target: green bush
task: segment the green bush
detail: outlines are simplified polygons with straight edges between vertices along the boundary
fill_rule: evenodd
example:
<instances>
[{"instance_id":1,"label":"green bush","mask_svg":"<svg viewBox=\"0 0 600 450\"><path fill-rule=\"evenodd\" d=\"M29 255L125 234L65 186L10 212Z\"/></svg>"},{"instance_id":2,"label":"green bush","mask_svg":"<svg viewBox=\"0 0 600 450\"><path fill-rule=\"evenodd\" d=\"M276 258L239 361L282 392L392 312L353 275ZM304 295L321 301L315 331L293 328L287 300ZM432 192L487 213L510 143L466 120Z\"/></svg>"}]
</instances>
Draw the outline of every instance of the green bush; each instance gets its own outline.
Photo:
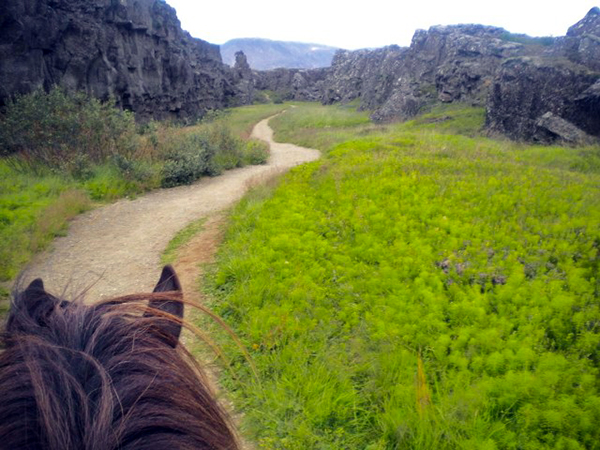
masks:
<instances>
[{"instance_id":1,"label":"green bush","mask_svg":"<svg viewBox=\"0 0 600 450\"><path fill-rule=\"evenodd\" d=\"M217 122L207 129L206 133L206 137L216 148L214 159L215 164L222 170L229 170L234 168L243 166L243 150L245 145L243 140L232 133L230 128L226 124L221 122Z\"/></svg>"},{"instance_id":2,"label":"green bush","mask_svg":"<svg viewBox=\"0 0 600 450\"><path fill-rule=\"evenodd\" d=\"M266 164L268 160L269 154L269 148L268 144L263 141L253 139L247 142L245 148L243 152L243 156L242 160L244 165L251 165Z\"/></svg>"},{"instance_id":3,"label":"green bush","mask_svg":"<svg viewBox=\"0 0 600 450\"><path fill-rule=\"evenodd\" d=\"M268 158L268 145L259 141L245 141L234 134L226 124L219 121L215 121L193 134L183 135L173 139L165 153L165 161L162 173L162 187L171 187L179 185L191 184L202 176L212 176L220 174L224 171L250 164L264 164Z\"/></svg>"},{"instance_id":4,"label":"green bush","mask_svg":"<svg viewBox=\"0 0 600 450\"><path fill-rule=\"evenodd\" d=\"M0 119L0 156L19 155L19 159L13 161L16 168L39 171L41 167L47 167L62 172L66 171L77 177L89 177L91 165L106 162L113 154L131 155L137 146L137 138L133 113L116 109L113 102L101 102L82 93L71 94L60 88L54 88L48 94L40 89L29 94L17 97L7 105L5 113Z\"/></svg>"},{"instance_id":5,"label":"green bush","mask_svg":"<svg viewBox=\"0 0 600 450\"><path fill-rule=\"evenodd\" d=\"M202 134L193 134L180 138L166 154L166 160L163 168L162 187L169 187L190 184L197 180L203 175L214 175L219 172L213 162L215 151L214 145Z\"/></svg>"}]
</instances>

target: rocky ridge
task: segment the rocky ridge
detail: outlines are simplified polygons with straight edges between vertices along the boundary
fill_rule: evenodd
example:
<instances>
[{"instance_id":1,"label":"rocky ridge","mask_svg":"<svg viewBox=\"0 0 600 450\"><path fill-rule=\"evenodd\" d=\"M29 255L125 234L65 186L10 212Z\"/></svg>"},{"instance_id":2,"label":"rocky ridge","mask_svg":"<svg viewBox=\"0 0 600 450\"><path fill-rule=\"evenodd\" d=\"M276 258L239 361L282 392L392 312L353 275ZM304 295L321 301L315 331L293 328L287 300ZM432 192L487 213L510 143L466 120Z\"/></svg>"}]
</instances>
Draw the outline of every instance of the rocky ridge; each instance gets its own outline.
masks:
<instances>
[{"instance_id":1,"label":"rocky ridge","mask_svg":"<svg viewBox=\"0 0 600 450\"><path fill-rule=\"evenodd\" d=\"M288 99L319 100L326 104L360 99L361 108L373 111L372 117L375 121L406 120L436 103L463 102L487 108L486 128L492 133L499 133L517 140L548 142L559 140L572 143L587 142L600 137L600 9L592 8L583 20L572 26L564 38L531 38L521 35L514 35L501 28L478 25L437 26L415 32L409 48L393 46L372 50L337 51L330 68L313 71L294 71L284 70L254 73L254 86L258 89L268 89L283 93Z\"/></svg>"}]
</instances>

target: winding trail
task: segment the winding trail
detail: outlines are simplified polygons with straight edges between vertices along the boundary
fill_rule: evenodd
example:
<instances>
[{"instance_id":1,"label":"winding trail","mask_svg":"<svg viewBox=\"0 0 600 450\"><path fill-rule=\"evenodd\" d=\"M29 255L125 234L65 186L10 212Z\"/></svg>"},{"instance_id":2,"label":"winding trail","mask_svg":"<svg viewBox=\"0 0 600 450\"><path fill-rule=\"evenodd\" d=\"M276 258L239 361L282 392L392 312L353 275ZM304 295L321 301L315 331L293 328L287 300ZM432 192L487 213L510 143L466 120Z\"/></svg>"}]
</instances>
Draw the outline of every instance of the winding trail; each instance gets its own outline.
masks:
<instances>
[{"instance_id":1,"label":"winding trail","mask_svg":"<svg viewBox=\"0 0 600 450\"><path fill-rule=\"evenodd\" d=\"M273 141L273 132L268 124L269 118L258 123L254 128L251 136L265 141L270 144L271 155L266 165L254 166L231 170L218 177L204 178L192 185L156 191L133 200L124 200L96 209L77 217L70 225L68 235L54 240L51 250L38 255L27 268L24 277L26 282L34 278L41 277L49 291L69 297L85 290L87 299L94 300L137 292L151 291L159 275L161 254L176 233L194 220L206 217L205 229L190 244L176 265L176 271L184 270L180 275L185 292L191 293L190 284L194 282L198 274L195 269L199 262L210 260L216 249L224 220L222 212L241 199L249 187L299 164L317 159L321 154L316 150Z\"/></svg>"}]
</instances>

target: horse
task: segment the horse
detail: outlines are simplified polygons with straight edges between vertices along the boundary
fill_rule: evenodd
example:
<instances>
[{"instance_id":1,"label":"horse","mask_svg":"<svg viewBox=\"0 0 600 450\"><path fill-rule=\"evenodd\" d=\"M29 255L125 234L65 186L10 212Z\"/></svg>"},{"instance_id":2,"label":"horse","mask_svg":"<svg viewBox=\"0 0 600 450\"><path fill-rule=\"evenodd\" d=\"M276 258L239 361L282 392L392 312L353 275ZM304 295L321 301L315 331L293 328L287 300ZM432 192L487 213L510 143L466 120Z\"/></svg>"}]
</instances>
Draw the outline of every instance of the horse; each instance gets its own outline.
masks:
<instances>
[{"instance_id":1,"label":"horse","mask_svg":"<svg viewBox=\"0 0 600 450\"><path fill-rule=\"evenodd\" d=\"M161 449L212 449L235 450L239 448L237 435L229 417L217 401L200 366L179 341L183 324L184 302L180 283L172 266L165 266L153 293L124 296L89 304L79 299L67 301L47 293L42 280L38 278L13 296L9 314L0 336L0 434L0 449L96 450Z\"/></svg>"}]
</instances>

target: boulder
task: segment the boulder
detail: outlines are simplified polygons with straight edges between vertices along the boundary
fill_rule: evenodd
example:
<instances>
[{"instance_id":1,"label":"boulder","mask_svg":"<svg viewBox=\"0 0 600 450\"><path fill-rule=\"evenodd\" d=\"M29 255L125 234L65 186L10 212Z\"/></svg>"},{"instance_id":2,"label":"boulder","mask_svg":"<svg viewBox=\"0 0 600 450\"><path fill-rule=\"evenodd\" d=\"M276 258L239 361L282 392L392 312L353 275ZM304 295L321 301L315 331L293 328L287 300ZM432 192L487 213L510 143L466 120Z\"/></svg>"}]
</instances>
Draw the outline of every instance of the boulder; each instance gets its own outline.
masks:
<instances>
[{"instance_id":1,"label":"boulder","mask_svg":"<svg viewBox=\"0 0 600 450\"><path fill-rule=\"evenodd\" d=\"M535 123L537 130L534 136L535 140L542 142L550 142L561 141L568 144L579 145L593 144L593 140L590 136L570 122L556 115L551 112L547 112L540 117Z\"/></svg>"}]
</instances>

